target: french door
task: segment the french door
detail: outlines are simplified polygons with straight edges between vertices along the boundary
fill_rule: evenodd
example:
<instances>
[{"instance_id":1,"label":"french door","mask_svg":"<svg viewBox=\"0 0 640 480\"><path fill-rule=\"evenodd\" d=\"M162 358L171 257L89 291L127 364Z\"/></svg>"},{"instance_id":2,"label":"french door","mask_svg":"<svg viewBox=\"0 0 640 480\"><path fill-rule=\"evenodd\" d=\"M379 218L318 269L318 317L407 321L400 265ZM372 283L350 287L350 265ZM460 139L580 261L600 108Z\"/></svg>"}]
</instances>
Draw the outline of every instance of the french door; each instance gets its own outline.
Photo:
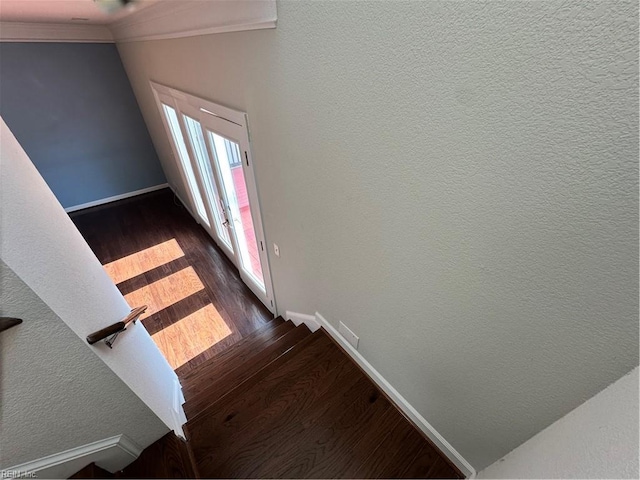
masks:
<instances>
[{"instance_id":1,"label":"french door","mask_svg":"<svg viewBox=\"0 0 640 480\"><path fill-rule=\"evenodd\" d=\"M193 215L237 267L243 280L271 312L275 311L269 267L249 144L246 114L226 108L170 88L150 82L174 152Z\"/></svg>"}]
</instances>

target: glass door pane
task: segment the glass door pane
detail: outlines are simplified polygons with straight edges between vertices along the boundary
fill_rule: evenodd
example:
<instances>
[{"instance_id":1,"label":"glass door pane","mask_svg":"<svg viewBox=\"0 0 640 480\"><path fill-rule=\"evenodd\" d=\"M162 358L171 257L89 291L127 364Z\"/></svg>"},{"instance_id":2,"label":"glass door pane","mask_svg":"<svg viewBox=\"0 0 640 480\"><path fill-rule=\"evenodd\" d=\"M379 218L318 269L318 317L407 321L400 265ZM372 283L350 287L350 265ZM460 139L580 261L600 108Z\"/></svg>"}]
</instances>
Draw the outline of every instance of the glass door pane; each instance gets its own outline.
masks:
<instances>
[{"instance_id":1,"label":"glass door pane","mask_svg":"<svg viewBox=\"0 0 640 480\"><path fill-rule=\"evenodd\" d=\"M233 248L231 239L229 233L230 224L227 220L223 202L217 190L211 165L204 140L201 126L199 121L195 120L188 116L183 114L183 118L188 136L196 161L197 166L203 182L206 195L213 214L215 227L218 239L229 249L233 256Z\"/></svg>"},{"instance_id":2,"label":"glass door pane","mask_svg":"<svg viewBox=\"0 0 640 480\"><path fill-rule=\"evenodd\" d=\"M242 157L240 149L237 143L207 129L212 152L220 173L221 182L228 205L230 217L237 242L240 264L241 269L251 277L261 290L265 292L265 286L253 221L242 164Z\"/></svg>"},{"instance_id":3,"label":"glass door pane","mask_svg":"<svg viewBox=\"0 0 640 480\"><path fill-rule=\"evenodd\" d=\"M276 308L265 237L250 145L247 114L151 81L151 87L173 150L174 158L183 186L190 206L189 211L215 241L220 248L238 268L242 280L270 311L274 312Z\"/></svg>"},{"instance_id":4,"label":"glass door pane","mask_svg":"<svg viewBox=\"0 0 640 480\"><path fill-rule=\"evenodd\" d=\"M168 105L162 103L163 109L179 159L187 184L187 188L189 189L197 214L201 221L210 227L210 222L204 205L202 197L190 160L185 142L180 127L175 109Z\"/></svg>"}]
</instances>

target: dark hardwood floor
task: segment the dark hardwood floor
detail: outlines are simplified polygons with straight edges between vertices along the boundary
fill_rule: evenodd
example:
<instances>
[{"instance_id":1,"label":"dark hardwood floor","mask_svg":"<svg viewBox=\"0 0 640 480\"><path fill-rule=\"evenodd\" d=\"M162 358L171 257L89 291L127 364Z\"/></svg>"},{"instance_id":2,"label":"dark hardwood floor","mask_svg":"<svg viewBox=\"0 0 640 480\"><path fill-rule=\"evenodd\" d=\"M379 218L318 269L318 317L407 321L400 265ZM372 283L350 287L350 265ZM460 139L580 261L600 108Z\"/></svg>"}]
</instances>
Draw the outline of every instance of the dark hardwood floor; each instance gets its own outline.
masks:
<instances>
[{"instance_id":1,"label":"dark hardwood floor","mask_svg":"<svg viewBox=\"0 0 640 480\"><path fill-rule=\"evenodd\" d=\"M147 448L137 460L114 476L90 464L73 478L464 478L460 471L386 397L337 343L322 329L312 333L304 324L297 326L279 317L274 319L243 283L230 263L182 207L175 204L171 193L165 191L71 215L74 221L125 296L150 303L151 315L142 320L157 342L188 346L187 351L166 354L176 363L189 349L190 335L210 340L205 329L218 329L219 341L177 368L186 401L184 408L189 422L184 426L187 442L170 433ZM197 323L206 317L214 323ZM202 317L193 317L198 312L206 312ZM218 316L224 325L216 323Z\"/></svg>"},{"instance_id":2,"label":"dark hardwood floor","mask_svg":"<svg viewBox=\"0 0 640 480\"><path fill-rule=\"evenodd\" d=\"M245 337L274 317L242 282L235 267L223 254L204 230L175 199L169 188L160 191L69 214L71 218L103 265L123 259L126 268L127 259L136 267L116 285L129 300L132 307L139 306L133 302L156 303L149 316L141 320L180 377L221 351ZM154 251L162 244L172 246L180 253L166 257L168 251ZM136 268L144 265L145 261L150 264L148 270Z\"/></svg>"},{"instance_id":3,"label":"dark hardwood floor","mask_svg":"<svg viewBox=\"0 0 640 480\"><path fill-rule=\"evenodd\" d=\"M189 421L185 427L188 443L169 434L144 451L141 457L115 476L122 478L351 478L464 478L460 472L384 395L323 329L311 333L305 325L297 326L278 317L233 346L190 372L182 380L187 401L185 407Z\"/></svg>"},{"instance_id":4,"label":"dark hardwood floor","mask_svg":"<svg viewBox=\"0 0 640 480\"><path fill-rule=\"evenodd\" d=\"M172 431L144 450L138 459L128 466L122 471L117 473L111 477L120 478L143 479L183 478L184 479L197 478L193 467L193 463L186 442L177 437Z\"/></svg>"}]
</instances>

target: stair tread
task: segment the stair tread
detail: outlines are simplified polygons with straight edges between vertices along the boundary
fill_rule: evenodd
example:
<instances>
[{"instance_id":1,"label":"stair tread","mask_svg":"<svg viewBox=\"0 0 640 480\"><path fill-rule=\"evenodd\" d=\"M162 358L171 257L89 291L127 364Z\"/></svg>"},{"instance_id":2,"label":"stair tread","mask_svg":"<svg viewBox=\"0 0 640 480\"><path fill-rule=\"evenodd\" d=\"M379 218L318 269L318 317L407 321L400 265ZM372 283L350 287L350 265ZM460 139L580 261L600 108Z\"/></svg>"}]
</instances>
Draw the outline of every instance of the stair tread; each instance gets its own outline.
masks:
<instances>
[{"instance_id":1,"label":"stair tread","mask_svg":"<svg viewBox=\"0 0 640 480\"><path fill-rule=\"evenodd\" d=\"M114 475L98 466L94 463L90 463L70 477L70 479L107 479L114 478Z\"/></svg>"},{"instance_id":2,"label":"stair tread","mask_svg":"<svg viewBox=\"0 0 640 480\"><path fill-rule=\"evenodd\" d=\"M185 403L184 407L188 418L192 418L197 414L255 374L271 362L292 348L300 341L311 334L310 330L303 324L289 331L274 342L257 351L244 361L237 363L234 368L226 369L223 374L215 378L211 383L207 383L205 389L200 391Z\"/></svg>"},{"instance_id":3,"label":"stair tread","mask_svg":"<svg viewBox=\"0 0 640 480\"><path fill-rule=\"evenodd\" d=\"M295 449L298 441L308 429L313 430L319 426L331 427L331 422L320 420L332 415L348 406L340 401L331 401L338 398L350 403L355 399L354 395L368 387L368 382L362 378L358 367L341 353L338 347L327 341L304 349L314 351L298 357L298 361L287 362L277 371L273 372L241 395L232 394L233 399L204 415L198 416L191 431L193 435L194 455L201 473L206 477L226 478L230 476L241 478L265 478L264 472L256 474L251 469L260 468L260 464L270 461L270 455L264 456L261 452L263 446L276 430L283 440L276 441L270 449ZM277 463L285 462L289 455L281 454L271 460ZM318 441L318 437L309 432L311 443ZM304 478L293 474L290 478ZM286 441L295 438L294 442Z\"/></svg>"},{"instance_id":4,"label":"stair tread","mask_svg":"<svg viewBox=\"0 0 640 480\"><path fill-rule=\"evenodd\" d=\"M259 373L189 421L192 442L197 451L197 457L201 458L210 448L214 450L245 428L250 425L255 425L254 421L279 397L278 393L287 391L300 380L300 373L311 369L332 353L333 344L321 335L311 335L294 351L282 356Z\"/></svg>"},{"instance_id":5,"label":"stair tread","mask_svg":"<svg viewBox=\"0 0 640 480\"><path fill-rule=\"evenodd\" d=\"M248 352L259 350L262 345L294 328L293 323L284 321L280 316L260 328L241 340L200 365L197 369L190 372L181 378L181 383L186 396L191 385L202 383L203 375L205 376L212 370L220 370L225 368L224 365L238 357L245 356Z\"/></svg>"},{"instance_id":6,"label":"stair tread","mask_svg":"<svg viewBox=\"0 0 640 480\"><path fill-rule=\"evenodd\" d=\"M127 479L138 478L174 478L178 479L193 478L199 478L197 472L193 457L188 452L189 447L186 442L179 438L171 431L163 437L146 448L138 458L116 475L116 478L123 478Z\"/></svg>"},{"instance_id":7,"label":"stair tread","mask_svg":"<svg viewBox=\"0 0 640 480\"><path fill-rule=\"evenodd\" d=\"M265 331L263 335L256 337L251 341L244 343L231 355L222 359L218 362L210 364L206 369L202 369L197 377L194 377L185 382L181 382L186 401L192 399L205 389L212 383L217 381L220 377L248 362L251 362L251 358L270 346L295 328L291 322L287 322L269 331Z\"/></svg>"},{"instance_id":8,"label":"stair tread","mask_svg":"<svg viewBox=\"0 0 640 480\"><path fill-rule=\"evenodd\" d=\"M244 343L250 341L256 337L276 328L286 322L281 316L279 316L267 322L252 332L227 348L219 352L211 358L199 365L194 369L189 371L180 377L182 381L188 381L192 378L197 376L201 373L202 369L206 369L207 367L220 361L230 355Z\"/></svg>"},{"instance_id":9,"label":"stair tread","mask_svg":"<svg viewBox=\"0 0 640 480\"><path fill-rule=\"evenodd\" d=\"M188 422L203 422L202 418L210 416L216 416L239 398L246 396L246 398L254 398L250 394L262 380L268 377L286 378L293 372L317 358L324 349L330 348L331 341L325 335L311 334L300 341L290 350L272 361L246 381L237 386L232 392L219 398L214 402L210 404L195 417Z\"/></svg>"}]
</instances>

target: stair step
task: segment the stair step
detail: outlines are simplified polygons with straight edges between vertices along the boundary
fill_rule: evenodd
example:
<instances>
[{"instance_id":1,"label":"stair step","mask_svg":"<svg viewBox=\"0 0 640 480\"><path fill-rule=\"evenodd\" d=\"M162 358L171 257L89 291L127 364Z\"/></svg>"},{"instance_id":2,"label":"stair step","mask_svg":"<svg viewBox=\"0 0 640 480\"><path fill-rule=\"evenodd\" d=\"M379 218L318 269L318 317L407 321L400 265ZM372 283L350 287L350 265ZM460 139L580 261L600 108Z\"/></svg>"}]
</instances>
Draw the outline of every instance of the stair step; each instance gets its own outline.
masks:
<instances>
[{"instance_id":1,"label":"stair step","mask_svg":"<svg viewBox=\"0 0 640 480\"><path fill-rule=\"evenodd\" d=\"M214 356L183 375L181 375L181 381L186 382L197 376L205 369L230 355L236 350L245 342L251 341L251 340L272 330L286 322L281 316L269 321L245 337L221 351Z\"/></svg>"},{"instance_id":2,"label":"stair step","mask_svg":"<svg viewBox=\"0 0 640 480\"><path fill-rule=\"evenodd\" d=\"M198 383L200 375L209 371L212 367L220 365L229 359L241 354L243 350L250 344L252 348L263 341L267 341L272 338L275 333L279 329L289 330L294 328L293 322L287 322L281 317L277 317L234 344L230 346L213 357L204 362L195 369L182 376L181 381L183 388L192 383Z\"/></svg>"},{"instance_id":3,"label":"stair step","mask_svg":"<svg viewBox=\"0 0 640 480\"><path fill-rule=\"evenodd\" d=\"M347 408L359 396L365 396L365 403L368 409L371 397L365 390L377 391L361 375L357 366L341 353L338 347L328 341L314 343L294 360L288 361L277 370L258 382L250 381L251 388L239 395L234 390L229 401L222 402L215 408L197 417L191 429L194 454L199 469L203 477L220 478L333 478L340 477L303 476L300 470L285 476L268 475L266 470L256 474L251 470L269 462L284 464L291 461L298 465L305 464L307 469L313 467L316 455L322 455L328 437L319 435L326 427L331 428L332 423L322 419L331 418ZM312 444L318 442L318 450L311 455L292 459L281 450L294 451L298 439ZM279 455L271 457L270 451L280 449ZM273 443L264 451L270 437ZM312 335L323 337L322 333ZM349 451L347 444L344 450Z\"/></svg>"},{"instance_id":4,"label":"stair step","mask_svg":"<svg viewBox=\"0 0 640 480\"><path fill-rule=\"evenodd\" d=\"M263 330L258 334L252 337L248 337L236 344L234 350L228 354L220 357L215 361L212 360L198 369L198 375L195 375L181 381L182 389L186 400L188 401L222 376L248 361L248 359L279 339L295 328L292 322L285 322L274 327Z\"/></svg>"},{"instance_id":5,"label":"stair step","mask_svg":"<svg viewBox=\"0 0 640 480\"><path fill-rule=\"evenodd\" d=\"M253 375L251 378L237 386L232 392L219 398L191 419L187 425L205 422L211 425L221 422L223 417L221 412L225 412L228 408L229 404L233 404L238 398L244 398L248 393L253 391L260 382L268 377L274 377L278 381L287 379L292 373L316 360L322 356L322 352L331 347L331 342L325 335L317 334L311 334L300 341L284 354L279 356ZM245 398L255 399L253 395L249 395Z\"/></svg>"},{"instance_id":6,"label":"stair step","mask_svg":"<svg viewBox=\"0 0 640 480\"><path fill-rule=\"evenodd\" d=\"M72 479L108 479L115 478L113 474L99 467L95 463L91 463L68 478Z\"/></svg>"},{"instance_id":7,"label":"stair step","mask_svg":"<svg viewBox=\"0 0 640 480\"><path fill-rule=\"evenodd\" d=\"M234 367L227 370L210 383L206 384L207 388L199 392L190 400L185 403L184 408L188 419L194 417L219 399L233 390L243 382L254 375L271 362L285 353L306 337L312 334L304 324L289 331L274 342L260 350L256 350L253 355L240 362L234 363ZM231 363L226 366L231 367Z\"/></svg>"},{"instance_id":8,"label":"stair step","mask_svg":"<svg viewBox=\"0 0 640 480\"><path fill-rule=\"evenodd\" d=\"M137 459L121 471L117 473L116 478L130 479L147 478L173 478L178 479L199 478L193 456L189 451L189 447L187 443L171 432L146 448Z\"/></svg>"}]
</instances>

